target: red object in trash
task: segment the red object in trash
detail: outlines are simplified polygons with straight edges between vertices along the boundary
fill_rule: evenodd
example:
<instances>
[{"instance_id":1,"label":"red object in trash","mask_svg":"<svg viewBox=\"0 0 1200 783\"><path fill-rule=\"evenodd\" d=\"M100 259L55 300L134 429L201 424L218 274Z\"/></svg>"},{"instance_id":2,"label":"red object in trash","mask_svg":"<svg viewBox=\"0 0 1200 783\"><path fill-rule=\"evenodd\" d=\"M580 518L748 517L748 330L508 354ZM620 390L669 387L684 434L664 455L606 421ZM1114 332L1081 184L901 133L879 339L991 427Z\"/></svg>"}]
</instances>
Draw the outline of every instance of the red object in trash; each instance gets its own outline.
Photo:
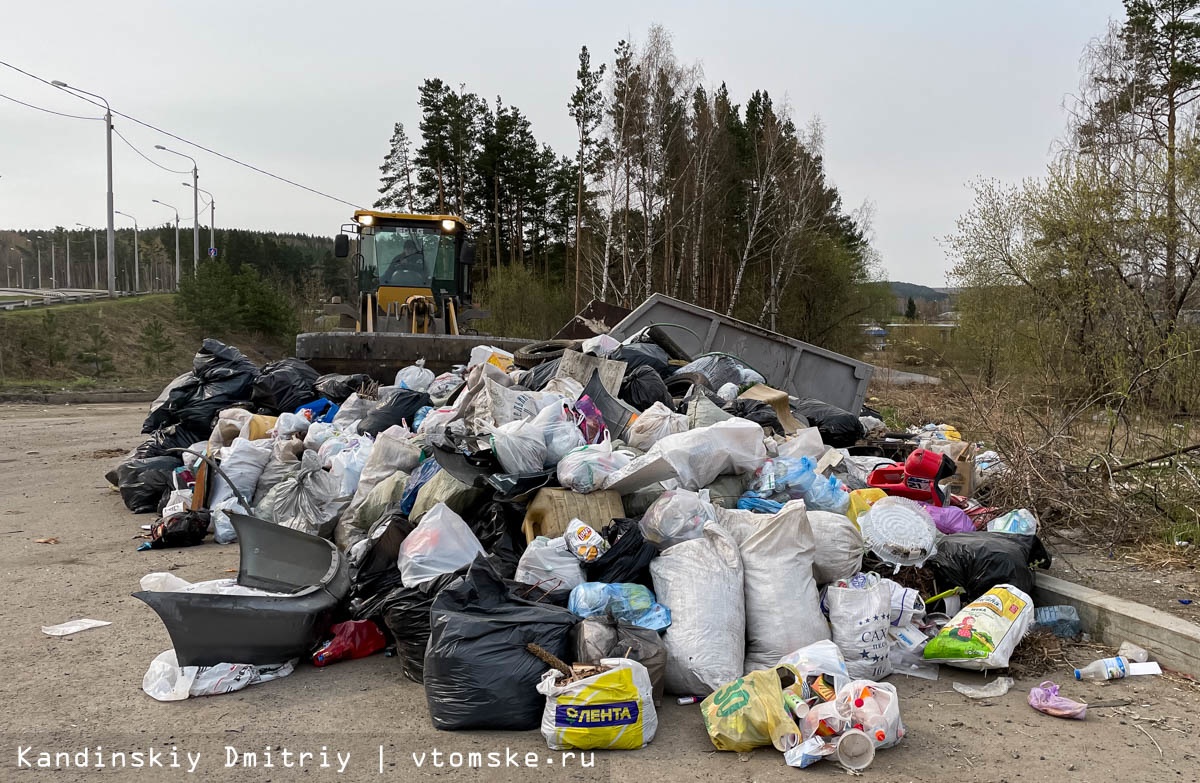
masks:
<instances>
[{"instance_id":1,"label":"red object in trash","mask_svg":"<svg viewBox=\"0 0 1200 783\"><path fill-rule=\"evenodd\" d=\"M889 495L902 497L943 507L950 498L939 482L955 474L956 468L954 460L947 455L919 448L909 455L903 466L886 466L875 469L869 475L867 481L868 486L882 490Z\"/></svg>"},{"instance_id":2,"label":"red object in trash","mask_svg":"<svg viewBox=\"0 0 1200 783\"><path fill-rule=\"evenodd\" d=\"M370 620L345 621L331 627L333 638L323 644L312 656L312 661L315 666L324 666L342 660L349 660L368 656L386 648L386 638L376 623Z\"/></svg>"}]
</instances>

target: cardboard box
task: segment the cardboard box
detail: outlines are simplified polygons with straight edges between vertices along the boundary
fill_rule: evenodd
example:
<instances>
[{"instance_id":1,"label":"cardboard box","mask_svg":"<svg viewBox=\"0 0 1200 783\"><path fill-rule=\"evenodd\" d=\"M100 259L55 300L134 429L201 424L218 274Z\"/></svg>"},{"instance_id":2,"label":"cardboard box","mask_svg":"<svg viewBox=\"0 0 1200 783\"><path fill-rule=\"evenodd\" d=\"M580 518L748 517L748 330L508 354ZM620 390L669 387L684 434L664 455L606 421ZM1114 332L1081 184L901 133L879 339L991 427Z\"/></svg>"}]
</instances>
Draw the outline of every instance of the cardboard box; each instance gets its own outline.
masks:
<instances>
[{"instance_id":1,"label":"cardboard box","mask_svg":"<svg viewBox=\"0 0 1200 783\"><path fill-rule=\"evenodd\" d=\"M975 457L977 450L974 444L957 441L948 442L933 442L926 447L932 450L949 454L955 459L956 471L954 475L942 482L941 486L952 494L970 498L976 489L975 472Z\"/></svg>"}]
</instances>

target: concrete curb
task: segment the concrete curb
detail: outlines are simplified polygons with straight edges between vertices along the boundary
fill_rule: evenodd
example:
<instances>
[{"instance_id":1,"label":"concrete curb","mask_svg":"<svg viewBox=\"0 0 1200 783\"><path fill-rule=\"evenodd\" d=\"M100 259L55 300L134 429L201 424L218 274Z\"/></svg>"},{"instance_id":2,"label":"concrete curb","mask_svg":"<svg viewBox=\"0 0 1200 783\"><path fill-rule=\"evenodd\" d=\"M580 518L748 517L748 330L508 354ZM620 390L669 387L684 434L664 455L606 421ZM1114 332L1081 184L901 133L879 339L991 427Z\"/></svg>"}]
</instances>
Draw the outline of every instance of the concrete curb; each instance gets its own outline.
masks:
<instances>
[{"instance_id":1,"label":"concrete curb","mask_svg":"<svg viewBox=\"0 0 1200 783\"><path fill-rule=\"evenodd\" d=\"M140 403L151 403L157 398L157 393L140 390L116 390L118 391L76 392L40 392L34 391L1 393L0 404L13 403L26 403L59 405L68 404Z\"/></svg>"},{"instance_id":2,"label":"concrete curb","mask_svg":"<svg viewBox=\"0 0 1200 783\"><path fill-rule=\"evenodd\" d=\"M1072 605L1078 611L1084 630L1103 643L1115 647L1125 640L1143 647L1164 667L1200 678L1200 626L1160 610L1040 573L1035 575L1035 605Z\"/></svg>"}]
</instances>

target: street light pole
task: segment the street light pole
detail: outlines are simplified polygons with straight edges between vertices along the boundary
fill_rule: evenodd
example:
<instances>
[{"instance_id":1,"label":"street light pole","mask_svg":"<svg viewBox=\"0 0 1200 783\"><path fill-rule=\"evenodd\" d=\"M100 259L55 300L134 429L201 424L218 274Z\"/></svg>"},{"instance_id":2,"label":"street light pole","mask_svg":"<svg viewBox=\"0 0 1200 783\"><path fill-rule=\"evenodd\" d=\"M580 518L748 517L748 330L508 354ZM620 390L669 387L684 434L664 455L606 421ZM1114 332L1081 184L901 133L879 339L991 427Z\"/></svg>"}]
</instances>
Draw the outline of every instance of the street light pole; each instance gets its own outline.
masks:
<instances>
[{"instance_id":1,"label":"street light pole","mask_svg":"<svg viewBox=\"0 0 1200 783\"><path fill-rule=\"evenodd\" d=\"M42 262L41 255L41 245L44 237L39 235L37 238L39 240L37 246L37 288L40 289L43 287Z\"/></svg>"},{"instance_id":2,"label":"street light pole","mask_svg":"<svg viewBox=\"0 0 1200 783\"><path fill-rule=\"evenodd\" d=\"M180 253L180 241L179 224L180 220L178 210L173 206L152 198L152 202L165 206L171 209L175 212L175 285L177 291L178 288L181 270Z\"/></svg>"},{"instance_id":3,"label":"street light pole","mask_svg":"<svg viewBox=\"0 0 1200 783\"><path fill-rule=\"evenodd\" d=\"M140 283L138 237L138 224L135 218L131 215L118 211L114 213L130 218L134 224L134 294L136 295L140 289Z\"/></svg>"},{"instance_id":4,"label":"street light pole","mask_svg":"<svg viewBox=\"0 0 1200 783\"><path fill-rule=\"evenodd\" d=\"M199 246L199 231L198 166L196 160L190 156L170 149L162 145L155 145L156 149L172 153L188 159L193 163L192 173L193 177L194 215L193 234L193 258L194 264L193 275L198 272Z\"/></svg>"},{"instance_id":5,"label":"street light pole","mask_svg":"<svg viewBox=\"0 0 1200 783\"><path fill-rule=\"evenodd\" d=\"M208 206L210 210L210 239L209 246L210 250L216 247L215 244L215 198L212 193L204 189L198 190L208 196L209 200Z\"/></svg>"},{"instance_id":6,"label":"street light pole","mask_svg":"<svg viewBox=\"0 0 1200 783\"><path fill-rule=\"evenodd\" d=\"M104 117L106 133L107 185L107 246L108 268L108 291L110 299L116 297L116 264L114 218L113 172L112 159L112 115L111 108L107 100L103 97L69 85L56 79L52 84L60 88L69 90L99 99L105 104L106 110Z\"/></svg>"},{"instance_id":7,"label":"street light pole","mask_svg":"<svg viewBox=\"0 0 1200 783\"><path fill-rule=\"evenodd\" d=\"M71 272L70 249L71 239L69 231L64 234L65 238L66 252L66 286L69 290L71 287Z\"/></svg>"}]
</instances>

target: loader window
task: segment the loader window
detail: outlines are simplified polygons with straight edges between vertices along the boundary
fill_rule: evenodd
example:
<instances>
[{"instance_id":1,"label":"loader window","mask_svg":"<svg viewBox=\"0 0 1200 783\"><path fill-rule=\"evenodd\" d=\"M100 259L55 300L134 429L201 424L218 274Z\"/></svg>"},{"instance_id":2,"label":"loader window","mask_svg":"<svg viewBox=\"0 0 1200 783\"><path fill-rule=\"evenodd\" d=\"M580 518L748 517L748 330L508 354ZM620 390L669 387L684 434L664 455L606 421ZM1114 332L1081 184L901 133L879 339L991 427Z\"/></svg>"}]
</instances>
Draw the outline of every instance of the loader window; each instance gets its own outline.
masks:
<instances>
[{"instance_id":1,"label":"loader window","mask_svg":"<svg viewBox=\"0 0 1200 783\"><path fill-rule=\"evenodd\" d=\"M434 229L402 227L381 227L376 230L371 244L375 263L379 271L380 285L430 288L437 257L440 233Z\"/></svg>"}]
</instances>

